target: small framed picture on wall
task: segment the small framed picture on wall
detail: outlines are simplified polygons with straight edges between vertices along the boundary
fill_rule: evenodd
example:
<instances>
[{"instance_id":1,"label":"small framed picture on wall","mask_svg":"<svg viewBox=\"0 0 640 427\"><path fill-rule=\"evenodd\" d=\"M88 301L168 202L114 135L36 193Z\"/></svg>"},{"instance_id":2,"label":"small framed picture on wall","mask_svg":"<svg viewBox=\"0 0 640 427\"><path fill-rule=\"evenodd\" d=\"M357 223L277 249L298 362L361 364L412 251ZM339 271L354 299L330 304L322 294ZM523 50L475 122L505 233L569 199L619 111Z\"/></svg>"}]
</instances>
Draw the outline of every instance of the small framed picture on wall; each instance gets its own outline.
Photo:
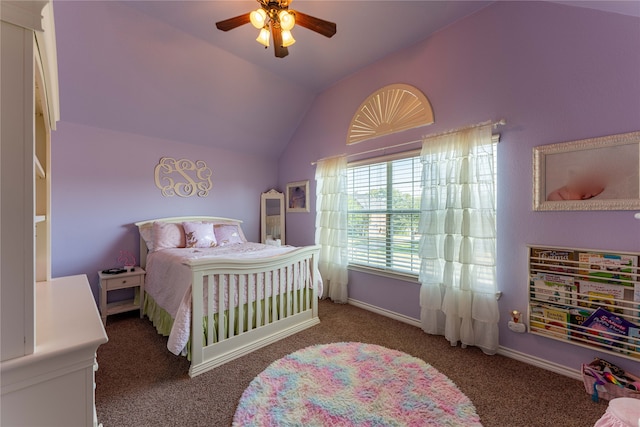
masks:
<instances>
[{"instance_id":1,"label":"small framed picture on wall","mask_svg":"<svg viewBox=\"0 0 640 427\"><path fill-rule=\"evenodd\" d=\"M533 158L533 181L534 185L533 208L538 211L577 210L640 210L640 132L628 133L534 147Z\"/></svg>"},{"instance_id":2,"label":"small framed picture on wall","mask_svg":"<svg viewBox=\"0 0 640 427\"><path fill-rule=\"evenodd\" d=\"M286 187L286 212L309 212L309 180L304 181L300 181L288 183Z\"/></svg>"}]
</instances>

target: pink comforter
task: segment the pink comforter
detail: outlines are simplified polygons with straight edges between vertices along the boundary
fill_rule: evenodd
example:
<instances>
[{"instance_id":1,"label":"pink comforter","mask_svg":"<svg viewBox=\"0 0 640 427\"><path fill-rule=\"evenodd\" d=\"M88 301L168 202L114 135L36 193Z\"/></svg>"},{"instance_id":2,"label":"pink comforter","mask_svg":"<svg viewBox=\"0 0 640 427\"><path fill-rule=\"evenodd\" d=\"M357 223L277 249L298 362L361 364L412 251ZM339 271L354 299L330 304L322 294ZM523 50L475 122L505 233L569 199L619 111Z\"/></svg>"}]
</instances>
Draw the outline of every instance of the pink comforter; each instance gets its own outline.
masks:
<instances>
[{"instance_id":1,"label":"pink comforter","mask_svg":"<svg viewBox=\"0 0 640 427\"><path fill-rule=\"evenodd\" d=\"M250 242L242 244L236 244L212 248L180 248L166 249L150 253L147 258L145 290L155 301L161 307L170 314L174 321L167 346L170 351L175 354L183 353L190 335L191 323L191 284L192 276L191 269L187 264L190 260L203 259L249 259L273 257L297 249L296 247L288 246L279 247ZM322 281L317 273L317 296L322 295ZM248 290L248 295L250 302L256 299L255 290ZM286 283L291 290L293 277L288 277ZM218 300L215 294L214 312L217 312ZM228 307L228 295L225 295L224 308ZM267 286L267 298L271 294L271 286ZM238 296L236 291L234 306L238 304ZM258 299L264 298L263 292L259 292ZM277 288L273 292L280 292Z\"/></svg>"}]
</instances>

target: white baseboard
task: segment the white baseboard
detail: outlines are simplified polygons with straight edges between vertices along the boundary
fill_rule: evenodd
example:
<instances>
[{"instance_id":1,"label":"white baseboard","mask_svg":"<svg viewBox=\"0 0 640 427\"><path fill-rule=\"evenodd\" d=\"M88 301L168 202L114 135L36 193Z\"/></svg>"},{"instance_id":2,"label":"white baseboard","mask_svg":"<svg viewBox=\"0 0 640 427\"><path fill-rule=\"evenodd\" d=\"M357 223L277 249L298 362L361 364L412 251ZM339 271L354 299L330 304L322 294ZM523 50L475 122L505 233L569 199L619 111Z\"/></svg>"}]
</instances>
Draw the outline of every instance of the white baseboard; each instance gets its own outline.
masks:
<instances>
[{"instance_id":1,"label":"white baseboard","mask_svg":"<svg viewBox=\"0 0 640 427\"><path fill-rule=\"evenodd\" d=\"M555 373L582 381L582 376L579 370L560 365L553 362L511 349L500 346L498 350L497 354L517 360Z\"/></svg>"},{"instance_id":2,"label":"white baseboard","mask_svg":"<svg viewBox=\"0 0 640 427\"><path fill-rule=\"evenodd\" d=\"M507 357L565 376L579 380L583 380L580 371L524 353L504 347L500 346L497 352L497 354ZM422 328L419 320L360 301L349 298L348 304L385 316L417 327Z\"/></svg>"},{"instance_id":3,"label":"white baseboard","mask_svg":"<svg viewBox=\"0 0 640 427\"><path fill-rule=\"evenodd\" d=\"M388 310L360 301L349 298L348 300L348 304L379 314L383 316L391 318L395 320L415 326L419 328L421 327L420 320Z\"/></svg>"}]
</instances>

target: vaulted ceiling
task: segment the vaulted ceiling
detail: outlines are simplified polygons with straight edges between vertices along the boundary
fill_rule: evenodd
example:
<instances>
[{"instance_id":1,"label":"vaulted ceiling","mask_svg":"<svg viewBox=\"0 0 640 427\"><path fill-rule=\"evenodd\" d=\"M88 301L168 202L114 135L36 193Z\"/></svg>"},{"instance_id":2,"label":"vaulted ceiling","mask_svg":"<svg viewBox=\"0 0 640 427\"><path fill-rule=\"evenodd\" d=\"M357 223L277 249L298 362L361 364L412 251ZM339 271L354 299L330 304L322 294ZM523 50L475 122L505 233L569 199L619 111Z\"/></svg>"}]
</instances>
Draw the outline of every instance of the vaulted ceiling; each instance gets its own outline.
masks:
<instances>
[{"instance_id":1,"label":"vaulted ceiling","mask_svg":"<svg viewBox=\"0 0 640 427\"><path fill-rule=\"evenodd\" d=\"M294 0L290 8L337 23L337 34L330 39L303 28L295 27L293 32L297 42L289 48L289 56L276 59L272 48L266 49L255 41L257 30L248 24L227 32L216 30L215 22L245 13L258 7L257 1L70 1L54 0L59 64L62 120L171 140L264 154L277 157L286 146L313 100L319 93L346 77L392 53L420 42L439 30L490 5L494 1L326 1ZM604 1L559 2L640 17L640 2Z\"/></svg>"}]
</instances>

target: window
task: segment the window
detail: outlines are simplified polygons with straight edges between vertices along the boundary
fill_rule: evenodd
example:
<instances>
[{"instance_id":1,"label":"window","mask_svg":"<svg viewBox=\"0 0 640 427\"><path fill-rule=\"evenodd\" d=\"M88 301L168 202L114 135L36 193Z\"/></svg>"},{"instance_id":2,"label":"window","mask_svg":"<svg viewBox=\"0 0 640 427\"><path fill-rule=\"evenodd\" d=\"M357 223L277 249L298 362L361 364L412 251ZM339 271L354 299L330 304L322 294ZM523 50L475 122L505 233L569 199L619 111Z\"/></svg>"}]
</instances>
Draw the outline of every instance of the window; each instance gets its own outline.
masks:
<instances>
[{"instance_id":1,"label":"window","mask_svg":"<svg viewBox=\"0 0 640 427\"><path fill-rule=\"evenodd\" d=\"M347 173L348 209L348 251L350 264L405 274L418 275L420 268L420 260L418 255L419 239L417 232L420 217L421 181L422 166L418 151L414 151L401 157L379 159L374 163L355 163L348 166Z\"/></svg>"}]
</instances>

